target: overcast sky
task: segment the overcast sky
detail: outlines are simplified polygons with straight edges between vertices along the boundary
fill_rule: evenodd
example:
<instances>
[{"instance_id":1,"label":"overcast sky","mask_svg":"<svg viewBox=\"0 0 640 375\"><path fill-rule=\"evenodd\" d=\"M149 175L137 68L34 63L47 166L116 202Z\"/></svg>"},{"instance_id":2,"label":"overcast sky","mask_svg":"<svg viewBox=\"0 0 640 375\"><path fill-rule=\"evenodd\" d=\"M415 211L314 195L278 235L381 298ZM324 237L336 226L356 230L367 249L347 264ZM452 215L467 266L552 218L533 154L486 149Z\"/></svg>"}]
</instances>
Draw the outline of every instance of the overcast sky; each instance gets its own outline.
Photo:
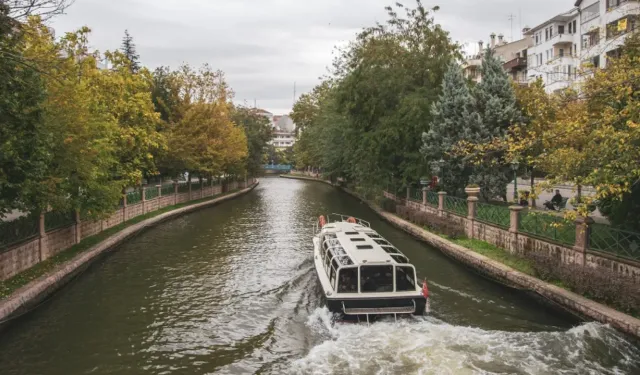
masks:
<instances>
[{"instance_id":1,"label":"overcast sky","mask_svg":"<svg viewBox=\"0 0 640 375\"><path fill-rule=\"evenodd\" d=\"M142 63L152 69L162 65L176 67L183 62L198 66L206 62L225 72L229 83L235 91L235 102L252 104L255 98L258 106L279 114L288 113L292 107L294 81L299 95L312 89L331 62L333 47L352 39L361 28L386 20L385 5L395 4L396 0L77 0L65 15L58 16L51 22L58 35L85 25L93 30L91 46L101 51L119 49L125 28L134 38ZM425 6L441 6L436 18L451 34L453 39L468 44L467 50L475 53L478 39L488 40L490 32L503 33L507 39L511 38L510 14L514 14L513 33L515 39L519 39L521 26L528 25L532 27L557 14L571 9L575 0L422 0ZM404 5L413 5L415 0L403 0Z\"/></svg>"}]
</instances>

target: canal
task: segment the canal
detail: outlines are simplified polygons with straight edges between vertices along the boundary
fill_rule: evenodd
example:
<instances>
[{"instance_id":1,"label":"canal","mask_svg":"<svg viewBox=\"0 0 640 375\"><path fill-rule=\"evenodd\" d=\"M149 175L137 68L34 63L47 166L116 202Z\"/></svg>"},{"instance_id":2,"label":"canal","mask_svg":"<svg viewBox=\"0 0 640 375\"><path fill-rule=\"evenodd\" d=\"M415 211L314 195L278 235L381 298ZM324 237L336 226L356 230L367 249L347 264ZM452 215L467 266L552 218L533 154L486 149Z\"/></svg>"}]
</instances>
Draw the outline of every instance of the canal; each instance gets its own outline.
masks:
<instances>
[{"instance_id":1,"label":"canal","mask_svg":"<svg viewBox=\"0 0 640 375\"><path fill-rule=\"evenodd\" d=\"M242 198L159 225L130 241L96 263L34 311L18 319L0 331L0 375L21 374L281 374L401 374L640 374L640 351L634 341L599 323L585 323L544 305L529 296L484 279L380 220L371 210L347 194L320 183L266 177L256 190ZM422 277L429 278L433 312L430 317L365 325L332 324L330 315L323 308L312 265L311 224L319 214L337 212L361 217L408 255Z\"/></svg>"}]
</instances>

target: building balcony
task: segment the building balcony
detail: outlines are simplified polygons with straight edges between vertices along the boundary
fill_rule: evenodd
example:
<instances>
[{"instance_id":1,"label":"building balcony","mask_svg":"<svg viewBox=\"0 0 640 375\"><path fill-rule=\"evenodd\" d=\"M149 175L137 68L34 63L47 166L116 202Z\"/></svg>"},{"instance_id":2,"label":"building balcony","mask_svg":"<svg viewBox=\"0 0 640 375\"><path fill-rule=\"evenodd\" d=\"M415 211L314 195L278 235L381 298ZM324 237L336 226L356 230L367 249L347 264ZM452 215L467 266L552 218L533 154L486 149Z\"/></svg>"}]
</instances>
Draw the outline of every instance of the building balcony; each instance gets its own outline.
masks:
<instances>
[{"instance_id":1,"label":"building balcony","mask_svg":"<svg viewBox=\"0 0 640 375\"><path fill-rule=\"evenodd\" d=\"M523 69L527 67L527 58L525 57L517 57L503 64L504 69L508 71L513 70L518 70Z\"/></svg>"},{"instance_id":2,"label":"building balcony","mask_svg":"<svg viewBox=\"0 0 640 375\"><path fill-rule=\"evenodd\" d=\"M572 34L568 34L564 33L566 34L558 34L554 36L552 40L552 44L555 46L557 45L572 44L574 43L574 39Z\"/></svg>"}]
</instances>

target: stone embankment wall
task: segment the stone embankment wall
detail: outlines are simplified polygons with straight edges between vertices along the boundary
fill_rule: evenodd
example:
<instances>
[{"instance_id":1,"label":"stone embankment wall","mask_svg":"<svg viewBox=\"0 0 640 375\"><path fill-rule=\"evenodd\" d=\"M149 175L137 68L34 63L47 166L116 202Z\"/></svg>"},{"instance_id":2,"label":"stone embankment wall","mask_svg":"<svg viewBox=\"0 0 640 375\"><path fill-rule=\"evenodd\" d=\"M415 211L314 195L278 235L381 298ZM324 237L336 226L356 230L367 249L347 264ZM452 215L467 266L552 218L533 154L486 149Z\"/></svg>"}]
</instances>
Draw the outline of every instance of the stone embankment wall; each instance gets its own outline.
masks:
<instances>
[{"instance_id":1,"label":"stone embankment wall","mask_svg":"<svg viewBox=\"0 0 640 375\"><path fill-rule=\"evenodd\" d=\"M162 196L159 188L159 196L148 200L143 196L141 202L132 205L128 205L125 198L124 204L107 219L96 221L92 220L82 221L77 214L75 224L50 231L45 231L43 218L41 218L39 235L24 242L15 245L5 250L0 253L0 280L6 280L69 248L78 243L82 240L141 215L161 209L168 206L217 195L223 193L223 186L217 185L212 185L188 192L178 193L177 185L172 194ZM228 191L238 189L242 189L254 183L255 179L237 182L233 181L224 186L224 190Z\"/></svg>"}]
</instances>

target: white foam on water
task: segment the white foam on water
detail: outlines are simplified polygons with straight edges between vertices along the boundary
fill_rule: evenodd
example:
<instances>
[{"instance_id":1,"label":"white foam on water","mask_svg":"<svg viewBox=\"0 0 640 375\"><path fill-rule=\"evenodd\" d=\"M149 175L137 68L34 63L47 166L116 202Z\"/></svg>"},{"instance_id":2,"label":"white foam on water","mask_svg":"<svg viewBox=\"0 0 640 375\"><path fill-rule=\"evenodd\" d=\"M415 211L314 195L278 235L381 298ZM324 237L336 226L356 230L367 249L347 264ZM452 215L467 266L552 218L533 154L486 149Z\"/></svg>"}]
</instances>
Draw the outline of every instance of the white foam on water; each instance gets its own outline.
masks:
<instances>
[{"instance_id":1,"label":"white foam on water","mask_svg":"<svg viewBox=\"0 0 640 375\"><path fill-rule=\"evenodd\" d=\"M289 372L296 374L526 374L621 374L632 373L639 369L633 359L640 358L640 351L610 327L596 323L587 323L563 332L515 332L491 331L470 327L454 326L431 317L410 319L397 322L380 322L373 324L334 324L330 312L325 308L314 310L307 323L312 335L318 336L321 343L311 349L306 356L293 362Z\"/></svg>"}]
</instances>

